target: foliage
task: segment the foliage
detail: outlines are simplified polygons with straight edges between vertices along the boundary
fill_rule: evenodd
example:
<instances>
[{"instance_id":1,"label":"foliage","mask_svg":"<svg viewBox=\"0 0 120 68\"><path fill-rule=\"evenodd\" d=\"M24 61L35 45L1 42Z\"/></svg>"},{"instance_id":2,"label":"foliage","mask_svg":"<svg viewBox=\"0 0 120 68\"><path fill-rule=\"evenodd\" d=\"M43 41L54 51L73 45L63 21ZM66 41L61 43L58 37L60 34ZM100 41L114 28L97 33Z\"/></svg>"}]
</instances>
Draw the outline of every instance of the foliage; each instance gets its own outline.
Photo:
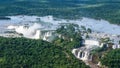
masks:
<instances>
[{"instance_id":1,"label":"foliage","mask_svg":"<svg viewBox=\"0 0 120 68\"><path fill-rule=\"evenodd\" d=\"M34 40L22 38L6 38L0 37L0 68L88 68L88 66L87 66L82 62L78 60L74 57L73 56L70 51L68 51L63 48L52 44L41 40Z\"/></svg>"},{"instance_id":2,"label":"foliage","mask_svg":"<svg viewBox=\"0 0 120 68\"><path fill-rule=\"evenodd\" d=\"M112 43L109 37L105 38L101 38L100 41L102 43L107 43L105 44Z\"/></svg>"},{"instance_id":3,"label":"foliage","mask_svg":"<svg viewBox=\"0 0 120 68\"><path fill-rule=\"evenodd\" d=\"M90 53L97 54L98 53L99 54L108 50L107 45L103 45L103 47L99 47L91 51L93 52Z\"/></svg>"},{"instance_id":4,"label":"foliage","mask_svg":"<svg viewBox=\"0 0 120 68\"><path fill-rule=\"evenodd\" d=\"M88 33L91 33L92 31L89 27L87 30Z\"/></svg>"},{"instance_id":5,"label":"foliage","mask_svg":"<svg viewBox=\"0 0 120 68\"><path fill-rule=\"evenodd\" d=\"M103 66L104 65L108 67L109 68L119 68L120 66L119 62L120 64L120 56L119 52L120 54L120 49L114 49L116 50L112 50L105 54L103 58L102 56L101 62Z\"/></svg>"},{"instance_id":6,"label":"foliage","mask_svg":"<svg viewBox=\"0 0 120 68\"><path fill-rule=\"evenodd\" d=\"M1 16L16 15L37 15L39 16L52 15L56 17L71 19L74 19L82 17L88 17L98 19L104 19L109 21L114 24L120 24L120 9L119 11L120 5L120 1L118 0L93 0L95 1L91 0L0 0L0 14Z\"/></svg>"},{"instance_id":7,"label":"foliage","mask_svg":"<svg viewBox=\"0 0 120 68\"><path fill-rule=\"evenodd\" d=\"M60 35L61 35L61 38L59 38L54 41L56 44L61 44L59 45L65 48L67 48L71 50L71 49L81 47L82 46L82 42L83 40L81 36L81 32L79 28L79 25L71 23L72 24L68 24L62 25L55 31Z\"/></svg>"}]
</instances>

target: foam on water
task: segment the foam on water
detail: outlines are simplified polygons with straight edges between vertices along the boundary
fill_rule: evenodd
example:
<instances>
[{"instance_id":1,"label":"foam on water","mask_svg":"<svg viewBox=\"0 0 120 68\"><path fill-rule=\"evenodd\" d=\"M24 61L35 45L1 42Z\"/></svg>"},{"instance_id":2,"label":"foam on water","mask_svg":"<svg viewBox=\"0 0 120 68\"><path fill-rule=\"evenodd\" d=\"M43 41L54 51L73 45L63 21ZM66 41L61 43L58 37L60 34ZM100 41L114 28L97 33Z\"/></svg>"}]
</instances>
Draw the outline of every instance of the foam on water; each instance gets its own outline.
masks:
<instances>
[{"instance_id":1,"label":"foam on water","mask_svg":"<svg viewBox=\"0 0 120 68\"><path fill-rule=\"evenodd\" d=\"M90 28L95 31L100 32L102 32L110 34L115 34L120 35L120 26L112 24L111 24L107 21L102 19L100 20L99 20L88 18L83 17L82 19L72 20L61 19L57 19L57 17L55 20L53 16L46 16L42 17L34 16L7 16L11 18L11 20L0 20L0 31L1 31L6 28L8 28L5 26L12 25L23 24L27 23L28 24L32 22L36 22L38 17L42 22L45 22L49 24L53 24L49 26L52 26L50 27L44 27L45 29L49 29L50 30L51 29L52 30L57 28L59 23L73 23L77 24L81 26L86 26L84 27Z\"/></svg>"}]
</instances>

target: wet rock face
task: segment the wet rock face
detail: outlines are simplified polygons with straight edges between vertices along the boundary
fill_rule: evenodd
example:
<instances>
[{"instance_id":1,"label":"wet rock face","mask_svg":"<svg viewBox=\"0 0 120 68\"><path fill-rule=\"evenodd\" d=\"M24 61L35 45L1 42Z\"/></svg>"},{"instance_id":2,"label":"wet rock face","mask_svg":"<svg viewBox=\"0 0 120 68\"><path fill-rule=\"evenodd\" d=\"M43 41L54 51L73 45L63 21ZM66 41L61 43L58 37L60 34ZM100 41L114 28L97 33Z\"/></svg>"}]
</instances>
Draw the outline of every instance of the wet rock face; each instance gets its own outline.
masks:
<instances>
[{"instance_id":1,"label":"wet rock face","mask_svg":"<svg viewBox=\"0 0 120 68\"><path fill-rule=\"evenodd\" d=\"M85 48L83 48L81 49L73 49L72 53L77 57L75 58L77 58L84 61L91 61L92 59L92 54L90 54L90 52L86 50L81 50L83 49Z\"/></svg>"},{"instance_id":2,"label":"wet rock face","mask_svg":"<svg viewBox=\"0 0 120 68\"><path fill-rule=\"evenodd\" d=\"M85 40L84 43L85 46L81 47L82 48L73 49L72 52L75 56L77 58L84 61L92 61L92 57L93 55L91 53L92 50L97 48L100 47L99 41L91 40Z\"/></svg>"}]
</instances>

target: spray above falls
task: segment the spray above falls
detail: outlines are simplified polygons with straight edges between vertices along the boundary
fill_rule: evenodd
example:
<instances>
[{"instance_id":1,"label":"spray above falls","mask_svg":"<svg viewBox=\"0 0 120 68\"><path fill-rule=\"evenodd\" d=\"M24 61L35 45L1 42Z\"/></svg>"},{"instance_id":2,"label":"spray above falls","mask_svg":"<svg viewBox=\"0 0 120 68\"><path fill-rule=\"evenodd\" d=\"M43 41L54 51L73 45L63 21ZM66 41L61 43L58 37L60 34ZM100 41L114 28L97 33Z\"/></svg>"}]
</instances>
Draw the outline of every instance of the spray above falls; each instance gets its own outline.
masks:
<instances>
[{"instance_id":1,"label":"spray above falls","mask_svg":"<svg viewBox=\"0 0 120 68\"><path fill-rule=\"evenodd\" d=\"M44 26L39 23L33 23L32 25L28 26L25 25L15 26L10 25L12 26L8 26L8 29L13 30L18 33L23 35L24 37L32 39L40 39L51 42L53 40L54 40L55 35L54 30L49 29L47 28L46 30L45 26Z\"/></svg>"},{"instance_id":2,"label":"spray above falls","mask_svg":"<svg viewBox=\"0 0 120 68\"><path fill-rule=\"evenodd\" d=\"M25 25L17 26L11 26L13 25L9 26L8 25L8 29L13 29L18 33L23 34L24 37L29 38L35 39L39 39L40 31L39 29L43 27L39 24L37 23L32 24L34 25L28 26L23 26Z\"/></svg>"}]
</instances>

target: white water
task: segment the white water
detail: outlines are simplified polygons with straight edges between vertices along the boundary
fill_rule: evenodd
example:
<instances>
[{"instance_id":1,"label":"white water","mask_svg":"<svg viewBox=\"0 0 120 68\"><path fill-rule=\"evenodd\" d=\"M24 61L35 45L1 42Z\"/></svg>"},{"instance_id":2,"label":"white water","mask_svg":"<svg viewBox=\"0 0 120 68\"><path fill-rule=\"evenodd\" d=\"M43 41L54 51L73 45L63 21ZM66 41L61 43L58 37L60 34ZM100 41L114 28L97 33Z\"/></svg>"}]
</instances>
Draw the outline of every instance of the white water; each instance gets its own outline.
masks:
<instances>
[{"instance_id":1,"label":"white water","mask_svg":"<svg viewBox=\"0 0 120 68\"><path fill-rule=\"evenodd\" d=\"M87 28L91 28L93 30L98 32L102 32L110 34L115 34L120 35L120 26L111 24L107 21L103 20L97 20L89 18L82 17L84 18L76 20L71 20L59 19L55 20L53 16L46 16L42 17L34 16L7 16L11 18L11 20L0 20L0 30L1 32L5 30L6 29L8 25L22 25L28 23L26 24L31 24L31 22L35 22L34 23L38 20L35 18L41 18L39 19L43 22L46 22L48 24L53 24L49 26L52 26L50 27L43 26L45 30L46 29L47 31L47 29L51 30L55 30L57 27L59 23L75 23L81 26L81 25L87 27Z\"/></svg>"},{"instance_id":2,"label":"white water","mask_svg":"<svg viewBox=\"0 0 120 68\"><path fill-rule=\"evenodd\" d=\"M81 26L86 26L84 27L91 28L93 30L98 32L102 32L110 34L115 34L120 35L120 26L112 24L111 24L107 21L102 19L100 20L99 20L88 18L83 17L82 19L74 20L64 20L66 19L54 20L55 19L51 16L44 16L46 17L41 17L41 19L42 21L51 23L55 25L57 25L59 23L75 23Z\"/></svg>"}]
</instances>

